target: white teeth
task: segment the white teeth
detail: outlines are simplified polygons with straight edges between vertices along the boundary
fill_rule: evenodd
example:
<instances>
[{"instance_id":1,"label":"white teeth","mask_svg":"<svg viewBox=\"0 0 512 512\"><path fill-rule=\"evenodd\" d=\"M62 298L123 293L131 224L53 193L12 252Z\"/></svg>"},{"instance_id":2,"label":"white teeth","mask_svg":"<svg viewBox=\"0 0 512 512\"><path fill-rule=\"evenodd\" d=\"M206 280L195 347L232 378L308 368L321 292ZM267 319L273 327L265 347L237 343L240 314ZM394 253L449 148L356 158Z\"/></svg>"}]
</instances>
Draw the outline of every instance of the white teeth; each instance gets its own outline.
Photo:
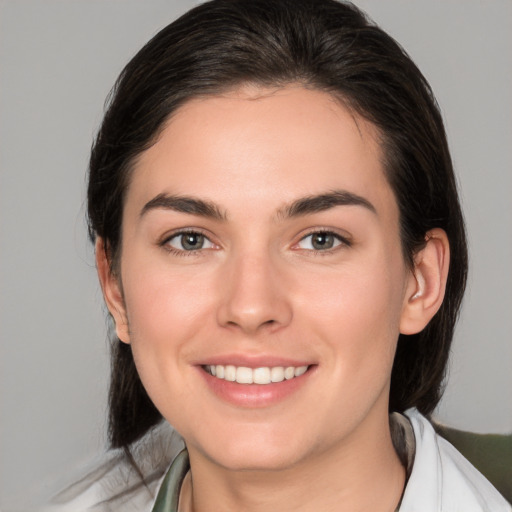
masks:
<instances>
[{"instance_id":1,"label":"white teeth","mask_svg":"<svg viewBox=\"0 0 512 512\"><path fill-rule=\"evenodd\" d=\"M266 384L282 382L284 380L289 380L302 375L308 370L308 366L292 367L262 367L254 369L246 367L236 367L233 365L209 365L204 368L212 375L217 378L241 384Z\"/></svg>"},{"instance_id":2,"label":"white teeth","mask_svg":"<svg viewBox=\"0 0 512 512\"><path fill-rule=\"evenodd\" d=\"M271 368L271 381L274 382L282 382L284 379L284 368L282 367L275 367Z\"/></svg>"},{"instance_id":3,"label":"white teeth","mask_svg":"<svg viewBox=\"0 0 512 512\"><path fill-rule=\"evenodd\" d=\"M301 366L303 367L299 367L295 368L294 373L295 377L298 377L304 374L307 370L307 366Z\"/></svg>"},{"instance_id":4,"label":"white teeth","mask_svg":"<svg viewBox=\"0 0 512 512\"><path fill-rule=\"evenodd\" d=\"M253 382L257 384L268 384L272 382L271 379L271 372L270 368L266 367L261 367L263 368L258 368L253 370Z\"/></svg>"},{"instance_id":5,"label":"white teeth","mask_svg":"<svg viewBox=\"0 0 512 512\"><path fill-rule=\"evenodd\" d=\"M295 368L293 367L286 367L284 371L284 376L286 380L290 380L290 379L294 378L295 374Z\"/></svg>"},{"instance_id":6,"label":"white teeth","mask_svg":"<svg viewBox=\"0 0 512 512\"><path fill-rule=\"evenodd\" d=\"M236 379L235 379L237 383L246 384L252 384L253 382L253 373L252 369L245 367L238 367L236 370Z\"/></svg>"},{"instance_id":7,"label":"white teeth","mask_svg":"<svg viewBox=\"0 0 512 512\"><path fill-rule=\"evenodd\" d=\"M224 379L228 381L234 382L236 379L236 367L231 365L229 365L224 367Z\"/></svg>"}]
</instances>

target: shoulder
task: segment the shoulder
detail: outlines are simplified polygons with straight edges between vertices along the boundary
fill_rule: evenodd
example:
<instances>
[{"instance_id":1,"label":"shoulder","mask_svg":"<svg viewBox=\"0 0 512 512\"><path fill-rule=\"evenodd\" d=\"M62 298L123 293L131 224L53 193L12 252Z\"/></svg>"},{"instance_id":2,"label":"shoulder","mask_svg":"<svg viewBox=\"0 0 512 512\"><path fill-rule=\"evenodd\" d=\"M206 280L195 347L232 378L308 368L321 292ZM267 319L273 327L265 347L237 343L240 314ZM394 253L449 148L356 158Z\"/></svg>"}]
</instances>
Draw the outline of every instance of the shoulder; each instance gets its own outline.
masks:
<instances>
[{"instance_id":1,"label":"shoulder","mask_svg":"<svg viewBox=\"0 0 512 512\"><path fill-rule=\"evenodd\" d=\"M406 512L417 511L420 502L422 511L451 512L511 512L512 508L485 477L449 443L435 432L430 422L415 409L411 409L405 413L411 424L414 432L416 449L412 471L403 498L401 511Z\"/></svg>"},{"instance_id":2,"label":"shoulder","mask_svg":"<svg viewBox=\"0 0 512 512\"><path fill-rule=\"evenodd\" d=\"M179 435L167 424L163 423L130 449L134 460L140 470L140 475L123 451L110 452L83 473L79 479L55 496L50 504L43 508L41 512L79 512L83 511L100 512L112 512L122 510L126 512L145 512L151 510L158 490L171 462L184 445Z\"/></svg>"}]
</instances>

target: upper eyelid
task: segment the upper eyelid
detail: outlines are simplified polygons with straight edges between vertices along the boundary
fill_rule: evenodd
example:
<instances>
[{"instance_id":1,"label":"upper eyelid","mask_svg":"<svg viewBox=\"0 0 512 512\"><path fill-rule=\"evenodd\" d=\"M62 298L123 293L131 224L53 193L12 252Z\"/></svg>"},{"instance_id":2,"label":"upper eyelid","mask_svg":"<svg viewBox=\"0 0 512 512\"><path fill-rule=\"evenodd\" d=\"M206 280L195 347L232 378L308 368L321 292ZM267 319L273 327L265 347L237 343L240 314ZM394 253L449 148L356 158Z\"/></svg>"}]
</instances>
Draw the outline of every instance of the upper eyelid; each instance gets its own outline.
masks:
<instances>
[{"instance_id":1,"label":"upper eyelid","mask_svg":"<svg viewBox=\"0 0 512 512\"><path fill-rule=\"evenodd\" d=\"M352 237L347 233L344 234L333 228L329 228L315 227L316 228L311 228L304 233L300 235L297 241L292 245L295 245L302 240L307 237L318 233L327 234L331 234L337 238L344 243L348 245L352 244Z\"/></svg>"},{"instance_id":2,"label":"upper eyelid","mask_svg":"<svg viewBox=\"0 0 512 512\"><path fill-rule=\"evenodd\" d=\"M202 230L197 228L191 229L186 229L180 228L164 236L161 240L157 242L157 246L167 252L175 255L176 256L186 256L190 257L194 256L198 257L205 254L205 251L215 250L219 248L218 244L212 241L210 236L206 235ZM171 243L172 240L188 234L193 234L200 235L206 239L212 245L209 247L201 247L196 249L190 250L183 248L174 247Z\"/></svg>"},{"instance_id":3,"label":"upper eyelid","mask_svg":"<svg viewBox=\"0 0 512 512\"><path fill-rule=\"evenodd\" d=\"M206 231L200 228L179 228L166 233L160 238L158 244L163 245L172 239L178 236L188 234L198 234L203 236L208 239L212 243L216 243L212 241L212 236Z\"/></svg>"},{"instance_id":4,"label":"upper eyelid","mask_svg":"<svg viewBox=\"0 0 512 512\"><path fill-rule=\"evenodd\" d=\"M299 254L308 255L316 257L327 257L342 254L347 250L353 247L353 243L351 238L342 235L331 229L315 229L304 235L289 248L291 249ZM332 247L324 249L306 248L298 247L306 238L319 233L332 235L337 239L337 244Z\"/></svg>"},{"instance_id":5,"label":"upper eyelid","mask_svg":"<svg viewBox=\"0 0 512 512\"><path fill-rule=\"evenodd\" d=\"M321 227L313 227L305 230L299 235L291 245L292 247L296 245L307 237L317 233L332 234L345 245L349 246L353 243L351 234L345 233L341 233L337 230L333 228ZM197 227L188 227L186 228L178 228L163 235L158 241L158 245L164 245L174 238L178 236L191 233L194 234L199 234L203 236L216 246L220 246L219 242L214 240L215 237L207 230Z\"/></svg>"}]
</instances>

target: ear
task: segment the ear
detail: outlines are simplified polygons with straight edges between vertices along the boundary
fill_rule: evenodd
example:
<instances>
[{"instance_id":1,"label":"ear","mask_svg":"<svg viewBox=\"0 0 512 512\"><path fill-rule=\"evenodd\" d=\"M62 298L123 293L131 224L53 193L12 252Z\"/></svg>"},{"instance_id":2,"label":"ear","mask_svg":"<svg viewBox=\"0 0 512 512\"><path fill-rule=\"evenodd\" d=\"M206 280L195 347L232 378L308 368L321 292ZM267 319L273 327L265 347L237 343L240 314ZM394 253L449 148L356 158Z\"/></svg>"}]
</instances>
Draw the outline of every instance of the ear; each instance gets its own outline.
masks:
<instances>
[{"instance_id":1,"label":"ear","mask_svg":"<svg viewBox=\"0 0 512 512\"><path fill-rule=\"evenodd\" d=\"M414 268L407 287L401 316L400 329L401 334L415 334L423 330L439 309L443 301L444 297L449 266L450 255L448 238L444 230L437 228L427 232L425 245L414 257Z\"/></svg>"},{"instance_id":2,"label":"ear","mask_svg":"<svg viewBox=\"0 0 512 512\"><path fill-rule=\"evenodd\" d=\"M130 339L128 323L120 279L112 270L108 251L102 238L98 237L95 244L96 265L99 279L106 305L115 322L116 332L119 339L123 342L130 343Z\"/></svg>"}]
</instances>

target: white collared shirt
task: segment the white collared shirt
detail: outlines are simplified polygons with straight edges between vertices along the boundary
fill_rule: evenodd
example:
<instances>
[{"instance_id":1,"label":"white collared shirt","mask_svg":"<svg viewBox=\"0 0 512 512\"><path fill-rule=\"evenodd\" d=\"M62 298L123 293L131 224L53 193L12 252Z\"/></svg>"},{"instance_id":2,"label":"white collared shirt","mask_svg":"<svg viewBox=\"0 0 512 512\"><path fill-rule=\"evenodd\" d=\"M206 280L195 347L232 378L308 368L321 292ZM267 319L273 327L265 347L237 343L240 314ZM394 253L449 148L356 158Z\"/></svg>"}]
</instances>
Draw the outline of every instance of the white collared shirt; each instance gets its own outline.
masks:
<instances>
[{"instance_id":1,"label":"white collared shirt","mask_svg":"<svg viewBox=\"0 0 512 512\"><path fill-rule=\"evenodd\" d=\"M409 409L405 414L411 423L414 434L416 447L413 467L403 496L400 512L511 512L512 508L485 477L447 441L436 434L430 422L415 409Z\"/></svg>"},{"instance_id":2,"label":"white collared shirt","mask_svg":"<svg viewBox=\"0 0 512 512\"><path fill-rule=\"evenodd\" d=\"M512 512L512 508L485 477L449 443L437 434L428 420L415 409L409 409L399 420L404 427L405 441L412 466L399 510L403 512ZM66 496L58 505L45 508L44 512L79 512L83 511L106 512L151 512L159 486L172 459L183 446L175 433L171 433L168 426L162 425L150 437L143 440L139 453L134 453L136 461L143 467L145 474L155 475L148 487L141 486L136 474L121 457L111 458L92 471L77 485L71 487L60 496Z\"/></svg>"}]
</instances>

